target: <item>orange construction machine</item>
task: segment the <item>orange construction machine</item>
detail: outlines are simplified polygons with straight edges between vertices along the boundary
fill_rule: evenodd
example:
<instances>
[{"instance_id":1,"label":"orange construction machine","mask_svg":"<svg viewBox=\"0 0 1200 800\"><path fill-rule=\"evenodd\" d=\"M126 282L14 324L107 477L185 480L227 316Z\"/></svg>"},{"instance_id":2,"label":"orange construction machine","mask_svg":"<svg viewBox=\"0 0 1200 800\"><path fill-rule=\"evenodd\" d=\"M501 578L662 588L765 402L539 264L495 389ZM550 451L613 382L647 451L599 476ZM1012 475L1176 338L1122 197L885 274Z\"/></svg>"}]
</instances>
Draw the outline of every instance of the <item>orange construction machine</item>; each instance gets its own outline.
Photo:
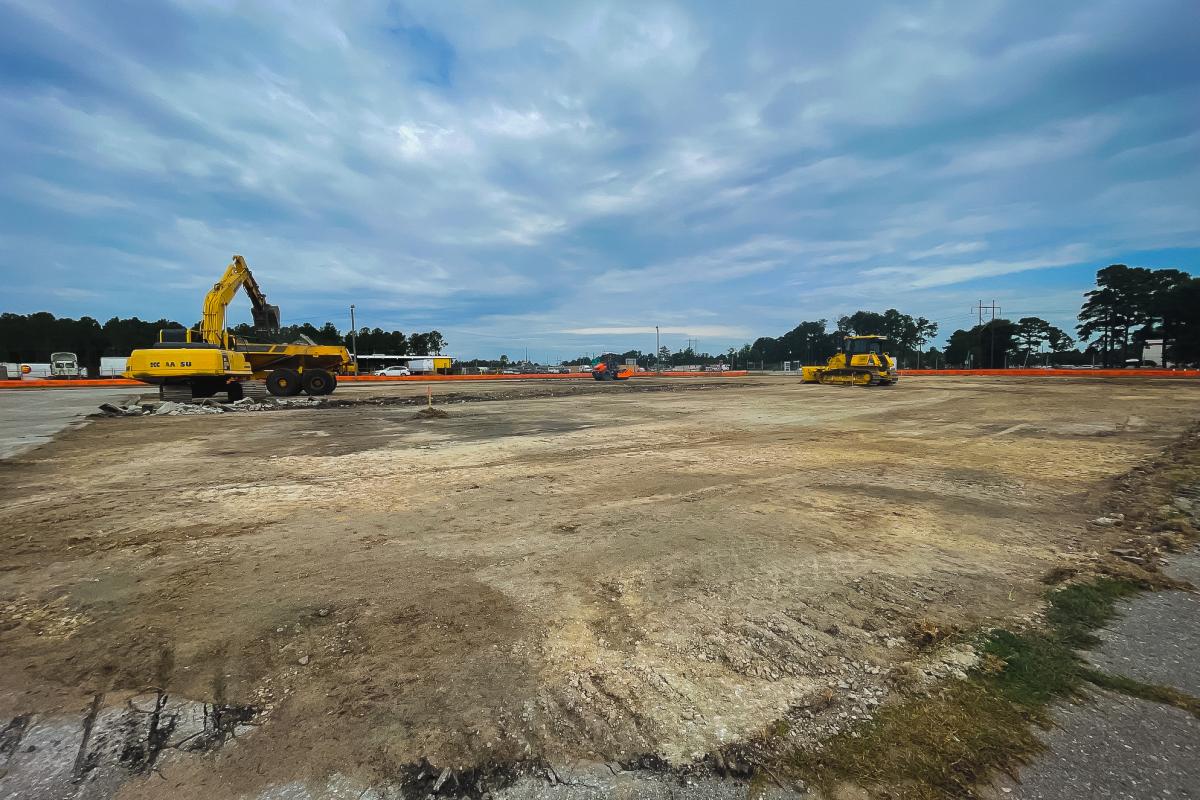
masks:
<instances>
[{"instance_id":1,"label":"orange construction machine","mask_svg":"<svg viewBox=\"0 0 1200 800\"><path fill-rule=\"evenodd\" d=\"M598 381L615 380L625 380L632 377L636 369L633 365L622 364L618 356L609 354L594 360L592 371L593 378Z\"/></svg>"}]
</instances>

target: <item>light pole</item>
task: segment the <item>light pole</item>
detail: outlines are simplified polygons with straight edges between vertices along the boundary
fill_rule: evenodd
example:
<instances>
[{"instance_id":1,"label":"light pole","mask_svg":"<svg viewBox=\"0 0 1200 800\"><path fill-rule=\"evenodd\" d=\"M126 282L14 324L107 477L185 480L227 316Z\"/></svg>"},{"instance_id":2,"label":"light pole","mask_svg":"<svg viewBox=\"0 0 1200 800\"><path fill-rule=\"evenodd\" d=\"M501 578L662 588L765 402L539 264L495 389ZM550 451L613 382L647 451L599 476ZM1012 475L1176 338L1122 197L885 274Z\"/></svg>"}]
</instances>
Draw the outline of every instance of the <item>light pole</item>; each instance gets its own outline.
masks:
<instances>
[{"instance_id":1,"label":"light pole","mask_svg":"<svg viewBox=\"0 0 1200 800\"><path fill-rule=\"evenodd\" d=\"M655 325L656 335L655 364L661 366L661 361L660 350L661 352L660 337L659 326Z\"/></svg>"},{"instance_id":2,"label":"light pole","mask_svg":"<svg viewBox=\"0 0 1200 800\"><path fill-rule=\"evenodd\" d=\"M350 304L351 326L351 333L352 345L353 359L357 368L357 338L355 320L355 304Z\"/></svg>"}]
</instances>

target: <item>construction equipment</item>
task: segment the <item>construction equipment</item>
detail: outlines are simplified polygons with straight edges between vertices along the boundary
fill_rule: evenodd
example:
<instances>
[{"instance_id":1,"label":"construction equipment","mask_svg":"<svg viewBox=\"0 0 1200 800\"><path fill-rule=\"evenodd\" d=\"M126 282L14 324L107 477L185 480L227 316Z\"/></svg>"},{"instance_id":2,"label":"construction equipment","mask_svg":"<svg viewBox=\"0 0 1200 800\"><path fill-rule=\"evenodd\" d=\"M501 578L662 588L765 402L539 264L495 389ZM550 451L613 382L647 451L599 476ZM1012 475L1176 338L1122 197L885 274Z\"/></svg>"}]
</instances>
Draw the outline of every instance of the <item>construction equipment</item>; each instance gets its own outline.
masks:
<instances>
[{"instance_id":1,"label":"construction equipment","mask_svg":"<svg viewBox=\"0 0 1200 800\"><path fill-rule=\"evenodd\" d=\"M897 361L884 351L886 337L876 335L846 336L843 348L829 358L825 366L802 366L802 379L804 383L819 383L829 385L843 385L866 386L873 385L890 386L898 381Z\"/></svg>"},{"instance_id":2,"label":"construction equipment","mask_svg":"<svg viewBox=\"0 0 1200 800\"><path fill-rule=\"evenodd\" d=\"M234 255L223 276L206 295L199 329L166 329L159 332L159 341L150 348L132 351L124 374L128 378L159 385L162 399L185 401L226 393L231 403L248 394L294 396L302 391L314 396L330 394L337 387L337 372L350 369L353 363L346 347L317 345L313 342L281 344L251 342L229 333L226 324L226 309L238 292L244 289L251 302L254 327L267 335L278 332L280 325L279 307L268 303L245 261L240 255Z\"/></svg>"},{"instance_id":3,"label":"construction equipment","mask_svg":"<svg viewBox=\"0 0 1200 800\"><path fill-rule=\"evenodd\" d=\"M632 376L636 370L635 366L621 363L618 356L610 354L592 360L592 375L595 380L600 381L626 380Z\"/></svg>"}]
</instances>

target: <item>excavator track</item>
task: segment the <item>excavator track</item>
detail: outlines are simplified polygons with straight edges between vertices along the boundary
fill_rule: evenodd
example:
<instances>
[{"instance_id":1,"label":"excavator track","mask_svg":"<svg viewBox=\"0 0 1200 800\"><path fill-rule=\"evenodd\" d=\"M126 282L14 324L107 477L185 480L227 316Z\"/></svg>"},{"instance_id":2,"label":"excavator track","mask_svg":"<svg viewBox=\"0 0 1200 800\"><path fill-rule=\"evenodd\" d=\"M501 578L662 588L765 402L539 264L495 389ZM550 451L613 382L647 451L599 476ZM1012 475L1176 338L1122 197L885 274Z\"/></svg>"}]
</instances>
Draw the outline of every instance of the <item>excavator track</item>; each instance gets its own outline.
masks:
<instances>
[{"instance_id":1,"label":"excavator track","mask_svg":"<svg viewBox=\"0 0 1200 800\"><path fill-rule=\"evenodd\" d=\"M170 384L168 385L160 385L159 390L159 396L161 400L165 402L190 403L194 400L190 385L184 385Z\"/></svg>"},{"instance_id":2,"label":"excavator track","mask_svg":"<svg viewBox=\"0 0 1200 800\"><path fill-rule=\"evenodd\" d=\"M246 380L242 382L243 396L257 401L265 399L270 396L265 381L257 380Z\"/></svg>"}]
</instances>

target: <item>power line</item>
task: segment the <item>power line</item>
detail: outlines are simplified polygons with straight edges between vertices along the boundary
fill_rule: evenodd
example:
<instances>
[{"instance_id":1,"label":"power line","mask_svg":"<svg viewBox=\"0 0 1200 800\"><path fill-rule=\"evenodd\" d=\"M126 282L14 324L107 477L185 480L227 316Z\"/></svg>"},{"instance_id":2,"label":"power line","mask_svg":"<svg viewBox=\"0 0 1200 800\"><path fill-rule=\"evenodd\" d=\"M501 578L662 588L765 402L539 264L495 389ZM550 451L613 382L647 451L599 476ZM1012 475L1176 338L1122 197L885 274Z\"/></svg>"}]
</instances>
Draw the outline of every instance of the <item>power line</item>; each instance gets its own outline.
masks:
<instances>
[{"instance_id":1,"label":"power line","mask_svg":"<svg viewBox=\"0 0 1200 800\"><path fill-rule=\"evenodd\" d=\"M982 300L979 300L977 308L978 315L979 325L983 326L983 314L985 310L991 312L990 329L989 368L995 368L995 333L996 325L994 324L997 316L1002 310L998 307L993 299L990 306L984 306Z\"/></svg>"}]
</instances>

